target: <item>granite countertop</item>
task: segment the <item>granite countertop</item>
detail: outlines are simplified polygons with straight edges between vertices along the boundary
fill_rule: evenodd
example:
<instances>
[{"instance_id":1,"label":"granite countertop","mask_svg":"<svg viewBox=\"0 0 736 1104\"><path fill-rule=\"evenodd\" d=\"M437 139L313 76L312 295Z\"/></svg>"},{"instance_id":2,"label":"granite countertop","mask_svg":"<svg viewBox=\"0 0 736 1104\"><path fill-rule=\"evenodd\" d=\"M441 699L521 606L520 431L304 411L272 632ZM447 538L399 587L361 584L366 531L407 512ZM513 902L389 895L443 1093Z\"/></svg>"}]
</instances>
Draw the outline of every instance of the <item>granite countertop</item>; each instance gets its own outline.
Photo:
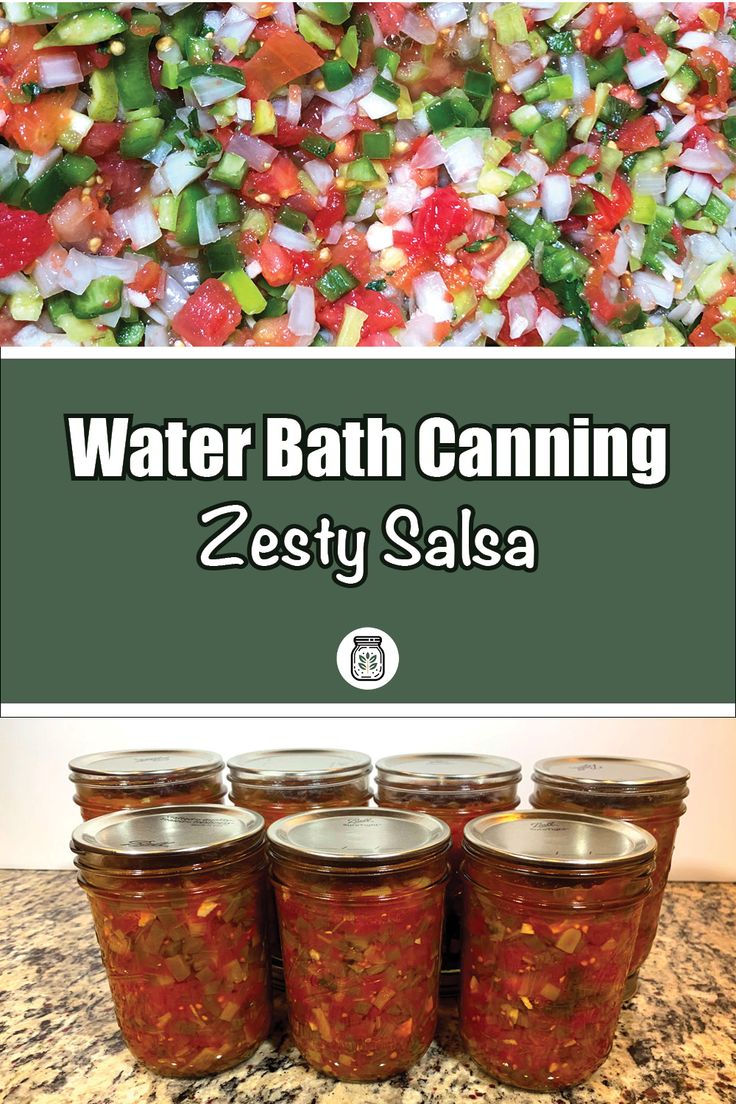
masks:
<instances>
[{"instance_id":1,"label":"granite countertop","mask_svg":"<svg viewBox=\"0 0 736 1104\"><path fill-rule=\"evenodd\" d=\"M413 1070L384 1084L345 1085L308 1070L289 1040L280 1008L272 1037L246 1064L218 1076L197 1080L160 1079L139 1066L127 1051L117 1027L85 897L71 872L0 871L0 1102L10 1104L360 1104L452 1104L469 1101L514 1104L549 1101L553 1104L634 1104L639 1101L663 1104L732 1104L736 1098L736 1045L733 1038L736 1007L736 885L679 883L671 886L666 895L658 940L643 970L639 993L624 1010L613 1050L605 1064L585 1086L547 1097L502 1087L488 1079L464 1056L452 1007L444 1009L437 1039Z\"/></svg>"}]
</instances>

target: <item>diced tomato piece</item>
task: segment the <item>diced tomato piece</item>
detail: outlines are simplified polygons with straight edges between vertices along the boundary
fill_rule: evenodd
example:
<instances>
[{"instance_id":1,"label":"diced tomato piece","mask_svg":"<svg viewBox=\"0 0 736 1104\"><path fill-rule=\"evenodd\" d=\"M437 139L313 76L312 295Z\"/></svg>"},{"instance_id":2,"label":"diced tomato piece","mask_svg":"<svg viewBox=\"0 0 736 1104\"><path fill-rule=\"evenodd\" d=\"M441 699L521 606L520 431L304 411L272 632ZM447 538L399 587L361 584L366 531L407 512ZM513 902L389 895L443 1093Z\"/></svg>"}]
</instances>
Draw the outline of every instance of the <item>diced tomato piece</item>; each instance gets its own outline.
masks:
<instances>
[{"instance_id":1,"label":"diced tomato piece","mask_svg":"<svg viewBox=\"0 0 736 1104\"><path fill-rule=\"evenodd\" d=\"M523 99L512 92L506 93L498 90L493 96L490 118L491 125L494 131L500 127L509 128L509 115L524 103Z\"/></svg>"},{"instance_id":2,"label":"diced tomato piece","mask_svg":"<svg viewBox=\"0 0 736 1104\"><path fill-rule=\"evenodd\" d=\"M322 64L322 56L298 34L278 24L280 30L271 34L255 55L242 66L242 72L246 77L246 90L256 98L267 98L279 88L311 72Z\"/></svg>"},{"instance_id":3,"label":"diced tomato piece","mask_svg":"<svg viewBox=\"0 0 736 1104\"><path fill-rule=\"evenodd\" d=\"M76 88L67 91L55 92L48 92L38 96L32 103L9 104L4 108L9 116L2 129L4 135L22 149L41 155L49 153L56 144L59 136L67 129L70 109L76 97Z\"/></svg>"},{"instance_id":4,"label":"diced tomato piece","mask_svg":"<svg viewBox=\"0 0 736 1104\"><path fill-rule=\"evenodd\" d=\"M504 298L516 296L536 291L539 286L539 276L529 264L513 281L504 294Z\"/></svg>"},{"instance_id":5,"label":"diced tomato piece","mask_svg":"<svg viewBox=\"0 0 736 1104\"><path fill-rule=\"evenodd\" d=\"M626 103L635 110L641 109L646 102L644 97L630 85L625 83L616 86L611 90L611 95L620 100Z\"/></svg>"},{"instance_id":6,"label":"diced tomato piece","mask_svg":"<svg viewBox=\"0 0 736 1104\"><path fill-rule=\"evenodd\" d=\"M342 220L345 215L345 201L343 193L336 188L330 188L326 196L326 204L313 219L316 230L323 238L334 225Z\"/></svg>"},{"instance_id":7,"label":"diced tomato piece","mask_svg":"<svg viewBox=\"0 0 736 1104\"><path fill-rule=\"evenodd\" d=\"M344 231L336 245L332 247L330 265L334 266L343 265L348 269L359 283L365 284L370 278L372 255L367 246L364 233L355 229Z\"/></svg>"},{"instance_id":8,"label":"diced tomato piece","mask_svg":"<svg viewBox=\"0 0 736 1104\"><path fill-rule=\"evenodd\" d=\"M257 255L264 279L273 287L279 287L291 282L294 270L294 266L291 253L267 237L262 243Z\"/></svg>"},{"instance_id":9,"label":"diced tomato piece","mask_svg":"<svg viewBox=\"0 0 736 1104\"><path fill-rule=\"evenodd\" d=\"M682 140L683 147L689 149L695 148L698 149L703 148L710 142L716 141L719 137L711 128L704 124L699 123L692 127Z\"/></svg>"},{"instance_id":10,"label":"diced tomato piece","mask_svg":"<svg viewBox=\"0 0 736 1104\"><path fill-rule=\"evenodd\" d=\"M718 345L720 340L717 335L713 332L713 326L721 320L721 314L717 306L709 305L705 310L698 325L692 330L689 336L689 343L694 346L699 347L706 347Z\"/></svg>"},{"instance_id":11,"label":"diced tomato piece","mask_svg":"<svg viewBox=\"0 0 736 1104\"><path fill-rule=\"evenodd\" d=\"M399 343L389 332L382 332L378 333L372 333L362 338L359 342L359 347L399 347Z\"/></svg>"},{"instance_id":12,"label":"diced tomato piece","mask_svg":"<svg viewBox=\"0 0 736 1104\"><path fill-rule=\"evenodd\" d=\"M267 318L259 319L253 329L251 336L256 345L261 347L294 346L301 340L288 329L288 316L283 316L276 318Z\"/></svg>"},{"instance_id":13,"label":"diced tomato piece","mask_svg":"<svg viewBox=\"0 0 736 1104\"><path fill-rule=\"evenodd\" d=\"M146 186L153 172L153 166L138 159L123 159L117 152L111 152L97 159L99 172L103 177L112 202L109 208L113 211L125 207L135 202L141 192Z\"/></svg>"},{"instance_id":14,"label":"diced tomato piece","mask_svg":"<svg viewBox=\"0 0 736 1104\"><path fill-rule=\"evenodd\" d=\"M277 130L276 141L279 146L285 148L297 147L310 133L309 127L289 124L283 117L278 117L277 122Z\"/></svg>"},{"instance_id":15,"label":"diced tomato piece","mask_svg":"<svg viewBox=\"0 0 736 1104\"><path fill-rule=\"evenodd\" d=\"M380 2L378 3L370 3L366 5L375 17L381 30L385 36L399 33L407 11L403 4L390 2Z\"/></svg>"},{"instance_id":16,"label":"diced tomato piece","mask_svg":"<svg viewBox=\"0 0 736 1104\"><path fill-rule=\"evenodd\" d=\"M0 346L5 346L10 344L19 330L23 327L24 323L15 321L6 306L0 309Z\"/></svg>"},{"instance_id":17,"label":"diced tomato piece","mask_svg":"<svg viewBox=\"0 0 736 1104\"><path fill-rule=\"evenodd\" d=\"M241 320L241 308L231 290L218 279L210 278L203 282L173 319L172 328L182 339L192 346L222 346L235 331Z\"/></svg>"},{"instance_id":18,"label":"diced tomato piece","mask_svg":"<svg viewBox=\"0 0 736 1104\"><path fill-rule=\"evenodd\" d=\"M582 33L579 45L579 49L585 54L592 56L597 56L614 33L620 29L626 30L632 28L636 23L636 18L629 4L623 3L610 3L592 6L593 12L592 17Z\"/></svg>"},{"instance_id":19,"label":"diced tomato piece","mask_svg":"<svg viewBox=\"0 0 736 1104\"><path fill-rule=\"evenodd\" d=\"M165 287L165 272L157 262L150 260L138 272L130 287L134 291L145 294L152 303L162 297Z\"/></svg>"},{"instance_id":20,"label":"diced tomato piece","mask_svg":"<svg viewBox=\"0 0 736 1104\"><path fill-rule=\"evenodd\" d=\"M120 139L123 129L123 124L115 122L110 123L100 122L95 122L90 130L83 140L79 148L79 153L96 159L118 148Z\"/></svg>"},{"instance_id":21,"label":"diced tomato piece","mask_svg":"<svg viewBox=\"0 0 736 1104\"><path fill-rule=\"evenodd\" d=\"M624 154L639 152L659 145L656 130L656 125L652 116L644 116L639 118L627 120L622 126L616 143L620 151Z\"/></svg>"},{"instance_id":22,"label":"diced tomato piece","mask_svg":"<svg viewBox=\"0 0 736 1104\"><path fill-rule=\"evenodd\" d=\"M30 210L22 210L0 203L0 241L2 245L0 252L0 277L4 277L24 270L46 251L54 241L54 236L47 217Z\"/></svg>"},{"instance_id":23,"label":"diced tomato piece","mask_svg":"<svg viewBox=\"0 0 736 1104\"><path fill-rule=\"evenodd\" d=\"M414 214L413 223L413 235L426 252L435 252L444 248L448 242L460 235L471 217L472 211L467 201L458 194L452 186L438 188L428 197Z\"/></svg>"},{"instance_id":24,"label":"diced tomato piece","mask_svg":"<svg viewBox=\"0 0 736 1104\"><path fill-rule=\"evenodd\" d=\"M105 69L111 63L112 55L108 52L104 53L95 45L89 45L87 46L79 46L75 48L82 72L86 76L90 74L94 69Z\"/></svg>"},{"instance_id":25,"label":"diced tomato piece","mask_svg":"<svg viewBox=\"0 0 736 1104\"><path fill-rule=\"evenodd\" d=\"M325 299L317 307L317 318L322 325L334 332L340 331L346 305L353 306L367 315L362 328L363 336L386 331L395 327L404 325L404 318L399 308L384 295L371 289L359 288L348 293L332 304Z\"/></svg>"},{"instance_id":26,"label":"diced tomato piece","mask_svg":"<svg viewBox=\"0 0 736 1104\"><path fill-rule=\"evenodd\" d=\"M667 45L660 37L653 33L632 32L625 37L622 47L629 61L654 53L663 62L667 56Z\"/></svg>"},{"instance_id":27,"label":"diced tomato piece","mask_svg":"<svg viewBox=\"0 0 736 1104\"><path fill-rule=\"evenodd\" d=\"M709 47L697 47L690 55L690 63L706 86L706 91L697 97L697 104L704 109L712 109L727 110L731 96L731 70L728 62L722 53Z\"/></svg>"},{"instance_id":28,"label":"diced tomato piece","mask_svg":"<svg viewBox=\"0 0 736 1104\"><path fill-rule=\"evenodd\" d=\"M298 171L296 165L286 155L278 155L268 170L261 172L250 171L245 177L241 190L244 197L255 199L263 205L279 206L283 200L295 195L301 191L301 184L298 178Z\"/></svg>"},{"instance_id":29,"label":"diced tomato piece","mask_svg":"<svg viewBox=\"0 0 736 1104\"><path fill-rule=\"evenodd\" d=\"M590 217L590 221L596 231L609 231L614 229L631 209L633 199L631 190L622 176L617 173L613 180L611 198L607 197L598 192L592 192L596 210Z\"/></svg>"}]
</instances>

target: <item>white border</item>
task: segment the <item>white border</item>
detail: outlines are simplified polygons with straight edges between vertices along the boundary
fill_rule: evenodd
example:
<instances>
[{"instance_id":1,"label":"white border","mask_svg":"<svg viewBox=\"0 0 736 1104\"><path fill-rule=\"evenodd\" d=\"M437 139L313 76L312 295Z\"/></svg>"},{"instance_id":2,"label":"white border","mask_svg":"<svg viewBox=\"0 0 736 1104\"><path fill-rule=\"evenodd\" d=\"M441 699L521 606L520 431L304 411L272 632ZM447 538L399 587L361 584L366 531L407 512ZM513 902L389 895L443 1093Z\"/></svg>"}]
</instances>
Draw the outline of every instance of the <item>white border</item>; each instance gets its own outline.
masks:
<instances>
[{"instance_id":1,"label":"white border","mask_svg":"<svg viewBox=\"0 0 736 1104\"><path fill-rule=\"evenodd\" d=\"M363 701L353 704L297 703L287 705L276 703L100 703L3 703L0 715L7 718L119 717L124 718L172 717L217 718L389 718L459 717L463 718L670 717L734 717L735 703L471 703L373 704ZM193 347L121 349L5 348L1 351L8 360L26 360L123 361L167 359L216 359L224 362L258 360L303 360L376 359L375 348L264 348L249 346L212 349ZM541 359L572 361L621 360L625 358L677 361L692 359L711 361L736 360L736 348L666 348L602 347L546 348ZM490 363L496 358L507 360L540 360L540 349L490 347L467 349L442 346L429 348L404 348L390 355L400 360L460 360Z\"/></svg>"},{"instance_id":2,"label":"white border","mask_svg":"<svg viewBox=\"0 0 736 1104\"><path fill-rule=\"evenodd\" d=\"M307 703L282 704L264 703L99 703L15 703L3 707L3 718L244 718L251 719L300 718L370 719L379 718L458 718L473 719L530 718L647 717L656 718L693 717L730 718L734 716L734 703L510 703L374 704L362 701L354 703L323 704Z\"/></svg>"},{"instance_id":3,"label":"white border","mask_svg":"<svg viewBox=\"0 0 736 1104\"><path fill-rule=\"evenodd\" d=\"M472 361L491 363L496 359L511 360L547 360L586 361L617 360L625 361L629 358L660 361L715 360L736 360L736 347L722 346L697 349L692 347L662 348L617 347L513 348L490 346L479 348L466 348L443 345L435 347L400 348L387 350L370 347L268 348L253 346L208 348L204 347L102 348L98 349L37 346L28 348L2 347L2 358L9 360L61 360L110 362L161 359L221 361L226 362L260 360L316 361L369 359Z\"/></svg>"}]
</instances>

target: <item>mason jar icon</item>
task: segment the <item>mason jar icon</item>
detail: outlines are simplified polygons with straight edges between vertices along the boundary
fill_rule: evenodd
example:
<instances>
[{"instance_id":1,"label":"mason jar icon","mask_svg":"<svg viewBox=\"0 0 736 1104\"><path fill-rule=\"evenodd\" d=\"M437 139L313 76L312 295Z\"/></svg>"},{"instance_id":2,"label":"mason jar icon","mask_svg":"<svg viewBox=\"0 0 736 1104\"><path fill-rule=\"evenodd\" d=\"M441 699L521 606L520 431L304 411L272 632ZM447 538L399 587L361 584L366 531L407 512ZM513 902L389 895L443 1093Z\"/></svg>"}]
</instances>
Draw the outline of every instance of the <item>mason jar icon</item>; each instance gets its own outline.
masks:
<instances>
[{"instance_id":1,"label":"mason jar icon","mask_svg":"<svg viewBox=\"0 0 736 1104\"><path fill-rule=\"evenodd\" d=\"M352 676L357 681L378 681L383 678L385 670L385 656L382 646L382 636L356 636L353 638L354 644L351 659Z\"/></svg>"}]
</instances>

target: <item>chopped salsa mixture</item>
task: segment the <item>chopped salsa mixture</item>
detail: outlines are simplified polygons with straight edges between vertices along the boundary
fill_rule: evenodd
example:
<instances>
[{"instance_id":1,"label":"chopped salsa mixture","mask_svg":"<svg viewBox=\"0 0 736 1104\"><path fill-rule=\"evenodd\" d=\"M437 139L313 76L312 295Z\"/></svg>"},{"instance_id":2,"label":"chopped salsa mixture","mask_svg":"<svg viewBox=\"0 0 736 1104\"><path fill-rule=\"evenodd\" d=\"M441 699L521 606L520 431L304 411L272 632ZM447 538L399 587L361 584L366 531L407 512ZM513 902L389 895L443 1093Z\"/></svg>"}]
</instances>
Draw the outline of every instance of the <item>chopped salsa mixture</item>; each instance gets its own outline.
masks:
<instances>
[{"instance_id":1,"label":"chopped salsa mixture","mask_svg":"<svg viewBox=\"0 0 736 1104\"><path fill-rule=\"evenodd\" d=\"M614 819L624 819L648 831L657 841L654 869L651 876L652 890L644 902L640 924L630 966L630 973L637 971L649 955L656 936L661 909L672 860L677 830L684 806L680 800L664 804L642 798L637 806L630 798L615 806L611 801L588 794L576 800L569 794L562 795L553 787L538 782L532 800L534 807L574 812L583 812Z\"/></svg>"},{"instance_id":2,"label":"chopped salsa mixture","mask_svg":"<svg viewBox=\"0 0 736 1104\"><path fill-rule=\"evenodd\" d=\"M271 1018L269 971L264 937L264 871L226 877L212 873L206 886L201 875L196 880L172 876L169 889L163 892L160 886L137 886L135 896L125 880L106 879L106 889L88 888L98 941L110 984L118 1023L129 1049L146 1067L166 1076L189 1077L230 1068L249 1056L269 1033Z\"/></svg>"},{"instance_id":3,"label":"chopped salsa mixture","mask_svg":"<svg viewBox=\"0 0 736 1104\"><path fill-rule=\"evenodd\" d=\"M460 967L463 915L463 882L460 867L463 855L463 836L465 825L473 819L486 813L507 811L514 808L518 803L514 787L499 787L500 795L487 794L474 800L467 796L453 804L445 800L430 801L427 797L397 801L378 794L376 798L378 806L406 808L438 817L447 824L451 832L451 846L448 856L450 867L450 875L447 887L445 920L443 929L442 952L443 986L457 988L457 977Z\"/></svg>"},{"instance_id":4,"label":"chopped salsa mixture","mask_svg":"<svg viewBox=\"0 0 736 1104\"><path fill-rule=\"evenodd\" d=\"M20 346L576 346L710 346L736 344L736 3L146 3L124 4L6 2L0 8L0 344Z\"/></svg>"},{"instance_id":5,"label":"chopped salsa mixture","mask_svg":"<svg viewBox=\"0 0 736 1104\"><path fill-rule=\"evenodd\" d=\"M179 804L191 805L224 803L226 793L217 771L215 777L170 784L163 782L156 785L122 787L111 784L96 784L80 782L76 784L75 802L80 808L82 819L86 820L120 810Z\"/></svg>"},{"instance_id":6,"label":"chopped salsa mixture","mask_svg":"<svg viewBox=\"0 0 736 1104\"><path fill-rule=\"evenodd\" d=\"M433 1038L437 1022L441 932L445 886L444 878L436 879L428 868L427 874L387 874L381 884L344 886L345 878L319 878L319 884L296 886L275 881L291 1032L302 1055L313 1068L347 1081L383 1080L407 1069L424 1053Z\"/></svg>"},{"instance_id":7,"label":"chopped salsa mixture","mask_svg":"<svg viewBox=\"0 0 736 1104\"><path fill-rule=\"evenodd\" d=\"M602 1063L610 1049L615 1032L642 909L641 894L636 892L631 875L582 880L561 875L555 882L547 877L521 889L515 876L480 871L478 864L469 859L461 995L461 1031L469 1052L483 1068L502 1081L533 1091L556 1091L582 1082Z\"/></svg>"}]
</instances>

